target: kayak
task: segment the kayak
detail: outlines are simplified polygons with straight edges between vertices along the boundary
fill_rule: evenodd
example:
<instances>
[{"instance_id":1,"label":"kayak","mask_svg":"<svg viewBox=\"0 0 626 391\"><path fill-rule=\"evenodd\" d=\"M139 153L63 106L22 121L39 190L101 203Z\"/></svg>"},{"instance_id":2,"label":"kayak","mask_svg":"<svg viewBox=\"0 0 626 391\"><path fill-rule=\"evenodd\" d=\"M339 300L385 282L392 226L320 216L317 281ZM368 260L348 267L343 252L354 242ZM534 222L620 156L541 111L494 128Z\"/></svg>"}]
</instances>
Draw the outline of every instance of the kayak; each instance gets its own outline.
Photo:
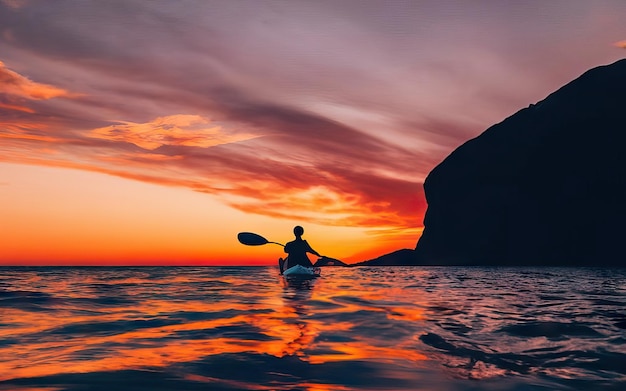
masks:
<instances>
[{"instance_id":1,"label":"kayak","mask_svg":"<svg viewBox=\"0 0 626 391\"><path fill-rule=\"evenodd\" d=\"M320 269L311 267L305 267L301 265L296 265L290 268L289 268L282 273L286 277L309 278L315 278L320 276Z\"/></svg>"}]
</instances>

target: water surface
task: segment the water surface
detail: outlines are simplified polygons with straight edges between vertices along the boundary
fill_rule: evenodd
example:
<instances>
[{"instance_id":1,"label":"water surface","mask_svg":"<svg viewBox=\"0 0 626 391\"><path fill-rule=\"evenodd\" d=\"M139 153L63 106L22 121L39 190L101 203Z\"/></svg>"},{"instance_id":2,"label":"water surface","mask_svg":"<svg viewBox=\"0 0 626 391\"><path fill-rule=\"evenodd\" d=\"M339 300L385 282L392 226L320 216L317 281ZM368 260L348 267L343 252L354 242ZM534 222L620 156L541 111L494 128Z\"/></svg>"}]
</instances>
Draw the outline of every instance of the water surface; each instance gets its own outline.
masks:
<instances>
[{"instance_id":1,"label":"water surface","mask_svg":"<svg viewBox=\"0 0 626 391\"><path fill-rule=\"evenodd\" d=\"M190 268L186 267L95 268L0 268L0 390L34 391L51 390L309 390L531 390L626 389L626 269L522 268L325 268L317 281L287 283L273 267Z\"/></svg>"}]
</instances>

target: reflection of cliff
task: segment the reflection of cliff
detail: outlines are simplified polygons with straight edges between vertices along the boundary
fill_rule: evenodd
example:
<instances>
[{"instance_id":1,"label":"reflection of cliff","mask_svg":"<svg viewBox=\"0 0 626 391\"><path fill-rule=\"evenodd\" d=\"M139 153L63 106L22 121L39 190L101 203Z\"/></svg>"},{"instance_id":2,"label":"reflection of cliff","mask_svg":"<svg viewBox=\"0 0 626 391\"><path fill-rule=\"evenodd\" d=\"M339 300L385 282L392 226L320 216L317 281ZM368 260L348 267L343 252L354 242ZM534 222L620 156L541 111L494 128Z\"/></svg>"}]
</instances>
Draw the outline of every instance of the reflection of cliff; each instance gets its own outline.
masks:
<instances>
[{"instance_id":1,"label":"reflection of cliff","mask_svg":"<svg viewBox=\"0 0 626 391\"><path fill-rule=\"evenodd\" d=\"M395 264L440 264L573 265L626 266L623 244L626 229L626 58L613 64L592 69L538 103L520 111L459 147L430 173L424 184L428 207L424 222L425 228L411 260L399 259Z\"/></svg>"}]
</instances>

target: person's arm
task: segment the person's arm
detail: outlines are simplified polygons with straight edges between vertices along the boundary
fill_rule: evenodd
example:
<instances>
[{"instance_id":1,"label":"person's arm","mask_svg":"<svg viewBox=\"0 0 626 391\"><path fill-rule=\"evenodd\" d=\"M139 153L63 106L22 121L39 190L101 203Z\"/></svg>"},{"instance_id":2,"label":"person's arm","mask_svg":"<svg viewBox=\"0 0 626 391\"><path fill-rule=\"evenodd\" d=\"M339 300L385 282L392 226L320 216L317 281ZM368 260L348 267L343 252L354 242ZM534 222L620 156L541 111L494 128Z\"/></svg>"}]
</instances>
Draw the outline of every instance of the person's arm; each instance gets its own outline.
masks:
<instances>
[{"instance_id":1,"label":"person's arm","mask_svg":"<svg viewBox=\"0 0 626 391\"><path fill-rule=\"evenodd\" d=\"M321 257L321 255L313 249L311 247L308 243L309 242L305 241L307 249L306 250L306 251L311 253L319 257Z\"/></svg>"}]
</instances>

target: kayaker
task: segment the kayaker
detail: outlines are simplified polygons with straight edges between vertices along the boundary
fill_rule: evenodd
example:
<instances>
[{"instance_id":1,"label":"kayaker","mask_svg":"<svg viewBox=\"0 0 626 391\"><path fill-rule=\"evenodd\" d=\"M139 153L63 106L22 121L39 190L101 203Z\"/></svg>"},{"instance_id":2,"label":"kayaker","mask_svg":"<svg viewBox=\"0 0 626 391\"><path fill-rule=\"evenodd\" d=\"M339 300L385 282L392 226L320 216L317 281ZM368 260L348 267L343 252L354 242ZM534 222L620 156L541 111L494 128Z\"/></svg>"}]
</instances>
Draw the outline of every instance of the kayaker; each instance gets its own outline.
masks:
<instances>
[{"instance_id":1,"label":"kayaker","mask_svg":"<svg viewBox=\"0 0 626 391\"><path fill-rule=\"evenodd\" d=\"M306 267L311 267L313 266L306 254L308 252L320 257L321 255L311 248L307 241L302 239L304 231L303 227L297 225L293 230L295 236L295 240L289 242L284 246L284 250L288 255L287 259L280 258L279 263L281 275L285 269L284 266L285 262L287 262L287 268L289 268L299 264Z\"/></svg>"}]
</instances>

